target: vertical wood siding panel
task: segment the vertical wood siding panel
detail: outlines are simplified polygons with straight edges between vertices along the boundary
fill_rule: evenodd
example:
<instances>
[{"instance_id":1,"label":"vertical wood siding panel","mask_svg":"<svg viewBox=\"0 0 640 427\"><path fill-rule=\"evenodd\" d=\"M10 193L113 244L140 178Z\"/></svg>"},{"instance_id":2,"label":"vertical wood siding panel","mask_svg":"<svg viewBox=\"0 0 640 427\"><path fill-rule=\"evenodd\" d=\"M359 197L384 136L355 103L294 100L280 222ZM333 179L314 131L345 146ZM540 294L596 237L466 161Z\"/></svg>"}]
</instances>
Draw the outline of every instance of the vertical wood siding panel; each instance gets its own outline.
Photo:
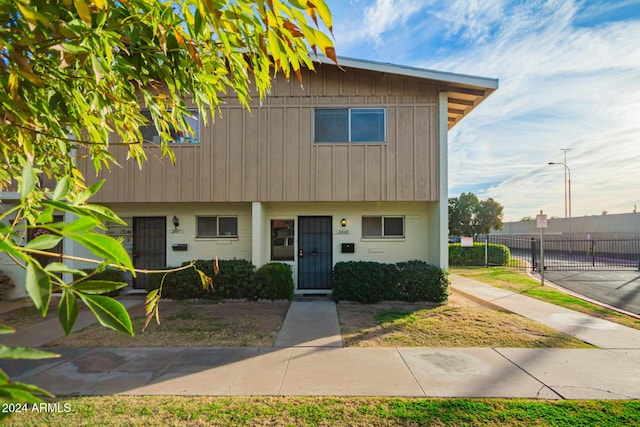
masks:
<instances>
[{"instance_id":1,"label":"vertical wood siding panel","mask_svg":"<svg viewBox=\"0 0 640 427\"><path fill-rule=\"evenodd\" d=\"M190 202L197 200L196 197L196 191L199 184L196 173L197 171L195 166L200 152L200 146L195 146L193 147L186 147L182 149L180 154L182 158L180 165L180 179L177 197L179 201Z\"/></svg>"},{"instance_id":2,"label":"vertical wood siding panel","mask_svg":"<svg viewBox=\"0 0 640 427\"><path fill-rule=\"evenodd\" d=\"M151 168L160 173L161 176L152 176L151 179L156 179L156 188L152 189L150 193L150 201L161 201L165 202L181 200L182 192L188 193L193 188L186 183L182 181L182 174L183 166L188 160L188 155L181 147L175 146L173 150L176 160L175 165L164 158L158 167Z\"/></svg>"},{"instance_id":3,"label":"vertical wood siding panel","mask_svg":"<svg viewBox=\"0 0 640 427\"><path fill-rule=\"evenodd\" d=\"M353 144L348 147L350 152L349 159L350 162L349 167L349 200L356 201L361 201L365 200L365 183L366 179L365 174L365 155L366 145Z\"/></svg>"},{"instance_id":4,"label":"vertical wood siding panel","mask_svg":"<svg viewBox=\"0 0 640 427\"><path fill-rule=\"evenodd\" d=\"M325 69L326 80L325 81L325 96L338 96L342 95L342 80L344 73L335 67L328 70Z\"/></svg>"},{"instance_id":5,"label":"vertical wood siding panel","mask_svg":"<svg viewBox=\"0 0 640 427\"><path fill-rule=\"evenodd\" d=\"M223 116L218 118L213 129L213 137L211 143L212 147L210 169L211 195L212 201L222 201L226 200L226 179L227 175L226 170L228 162L227 154L227 150L229 126L229 109L223 110Z\"/></svg>"},{"instance_id":6,"label":"vertical wood siding panel","mask_svg":"<svg viewBox=\"0 0 640 427\"><path fill-rule=\"evenodd\" d=\"M387 110L387 126L386 159L386 172L385 181L387 200L396 200L397 194L397 154L396 124L397 116L395 107L389 107Z\"/></svg>"},{"instance_id":7,"label":"vertical wood siding panel","mask_svg":"<svg viewBox=\"0 0 640 427\"><path fill-rule=\"evenodd\" d=\"M228 175L228 188L227 199L231 201L236 201L241 200L243 189L243 182L245 178L245 172L244 168L245 164L243 160L243 147L246 135L245 132L244 109L235 108L229 110L228 116L229 124L229 128L228 161L226 166Z\"/></svg>"},{"instance_id":8,"label":"vertical wood siding panel","mask_svg":"<svg viewBox=\"0 0 640 427\"><path fill-rule=\"evenodd\" d=\"M334 189L333 192L333 200L345 201L349 200L350 186L350 177L349 179L350 169L349 162L350 152L349 147L344 145L338 145L334 147L333 156L334 171L333 182Z\"/></svg>"},{"instance_id":9,"label":"vertical wood siding panel","mask_svg":"<svg viewBox=\"0 0 640 427\"><path fill-rule=\"evenodd\" d=\"M359 77L360 77L358 73L351 72L347 72L342 74L341 78L342 82L342 86L341 91L342 96L354 96L358 95L358 85L357 81Z\"/></svg>"},{"instance_id":10,"label":"vertical wood siding panel","mask_svg":"<svg viewBox=\"0 0 640 427\"><path fill-rule=\"evenodd\" d=\"M259 142L258 127L260 110L256 109L251 112L244 110L244 139L243 144L244 148L243 159L243 167L244 171L243 182L243 190L242 199L247 201L258 200L259 176Z\"/></svg>"},{"instance_id":11,"label":"vertical wood siding panel","mask_svg":"<svg viewBox=\"0 0 640 427\"><path fill-rule=\"evenodd\" d=\"M211 166L213 155L213 146L212 142L214 137L215 128L219 126L220 116L216 113L212 114L208 111L208 123L207 127L202 126L200 130L200 149L198 155L194 160L195 170L195 180L197 187L194 191L195 197L195 201L204 201L211 200L212 187L211 170ZM227 111L224 109L223 114Z\"/></svg>"},{"instance_id":12,"label":"vertical wood siding panel","mask_svg":"<svg viewBox=\"0 0 640 427\"><path fill-rule=\"evenodd\" d=\"M357 83L357 94L361 96L369 96L373 95L373 88L376 77L370 73L360 73L357 77L356 81Z\"/></svg>"},{"instance_id":13,"label":"vertical wood siding panel","mask_svg":"<svg viewBox=\"0 0 640 427\"><path fill-rule=\"evenodd\" d=\"M269 200L274 201L284 201L284 176L283 172L284 168L284 129L285 125L284 112L284 108L270 107L270 127L268 143L269 147Z\"/></svg>"},{"instance_id":14,"label":"vertical wood siding panel","mask_svg":"<svg viewBox=\"0 0 640 427\"><path fill-rule=\"evenodd\" d=\"M303 201L308 201L312 200L312 180L313 170L312 166L313 140L312 134L313 108L302 108L300 111L300 126L298 160L297 171L299 178L299 187L298 200Z\"/></svg>"},{"instance_id":15,"label":"vertical wood siding panel","mask_svg":"<svg viewBox=\"0 0 640 427\"><path fill-rule=\"evenodd\" d=\"M140 202L146 202L149 200L147 198L148 194L147 190L148 184L148 171L150 168L150 162L146 162L148 163L141 169L137 168L130 168L129 182L132 186L132 192L133 200ZM155 167L159 167L156 164Z\"/></svg>"},{"instance_id":16,"label":"vertical wood siding panel","mask_svg":"<svg viewBox=\"0 0 640 427\"><path fill-rule=\"evenodd\" d=\"M301 143L300 137L301 117L301 112L299 108L295 107L290 107L286 109L286 129L284 141L284 165L283 169L284 189L284 200L291 201L296 201L298 198L300 181L298 160Z\"/></svg>"},{"instance_id":17,"label":"vertical wood siding panel","mask_svg":"<svg viewBox=\"0 0 640 427\"><path fill-rule=\"evenodd\" d=\"M430 174L432 173L430 153L430 147L431 143L430 136L430 116L428 107L415 107L415 111L414 115L415 119L414 127L415 131L415 190L415 199L420 200L430 200L431 190Z\"/></svg>"},{"instance_id":18,"label":"vertical wood siding panel","mask_svg":"<svg viewBox=\"0 0 640 427\"><path fill-rule=\"evenodd\" d=\"M332 161L333 157L333 145L323 145L319 144L314 146L315 156L315 192L314 199L320 201L329 201L333 200L332 188L333 170L333 165Z\"/></svg>"},{"instance_id":19,"label":"vertical wood siding panel","mask_svg":"<svg viewBox=\"0 0 640 427\"><path fill-rule=\"evenodd\" d=\"M413 200L414 196L414 178L415 174L414 167L414 128L413 107L399 107L397 110L397 127L396 131L397 139L397 165L398 193L397 200Z\"/></svg>"},{"instance_id":20,"label":"vertical wood siding panel","mask_svg":"<svg viewBox=\"0 0 640 427\"><path fill-rule=\"evenodd\" d=\"M431 165L430 169L431 185L431 195L430 200L435 201L439 200L440 172L440 162L439 164L440 148L438 126L439 121L438 118L438 110L437 106L432 106L430 109L430 127L429 131L430 139L430 157Z\"/></svg>"},{"instance_id":21,"label":"vertical wood siding panel","mask_svg":"<svg viewBox=\"0 0 640 427\"><path fill-rule=\"evenodd\" d=\"M260 109L259 120L259 134L258 138L259 162L260 167L259 172L260 179L259 182L259 200L264 201L270 200L269 192L270 184L271 184L269 171L270 163L269 147L270 139L269 137L271 117L271 109L266 107Z\"/></svg>"},{"instance_id":22,"label":"vertical wood siding panel","mask_svg":"<svg viewBox=\"0 0 640 427\"><path fill-rule=\"evenodd\" d=\"M382 154L383 146L379 145L366 146L365 157L365 200L382 200L382 186L380 177L381 177L383 169L382 158Z\"/></svg>"}]
</instances>

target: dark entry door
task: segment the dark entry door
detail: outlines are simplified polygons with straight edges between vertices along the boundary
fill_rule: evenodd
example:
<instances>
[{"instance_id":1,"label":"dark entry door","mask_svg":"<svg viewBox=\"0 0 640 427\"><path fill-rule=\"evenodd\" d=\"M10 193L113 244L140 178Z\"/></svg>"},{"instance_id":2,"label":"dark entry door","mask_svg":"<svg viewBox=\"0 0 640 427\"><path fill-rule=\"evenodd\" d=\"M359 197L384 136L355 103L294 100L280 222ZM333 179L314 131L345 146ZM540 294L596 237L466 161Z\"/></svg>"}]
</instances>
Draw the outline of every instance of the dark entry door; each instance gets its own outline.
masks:
<instances>
[{"instance_id":1,"label":"dark entry door","mask_svg":"<svg viewBox=\"0 0 640 427\"><path fill-rule=\"evenodd\" d=\"M299 217L298 236L298 288L310 290L323 289L331 289L332 259L332 217L328 216L311 216L307 217Z\"/></svg>"},{"instance_id":2,"label":"dark entry door","mask_svg":"<svg viewBox=\"0 0 640 427\"><path fill-rule=\"evenodd\" d=\"M166 267L166 217L133 217L133 261L136 269L161 269ZM148 275L144 274L138 273L133 283L133 289L145 289L148 281Z\"/></svg>"}]
</instances>

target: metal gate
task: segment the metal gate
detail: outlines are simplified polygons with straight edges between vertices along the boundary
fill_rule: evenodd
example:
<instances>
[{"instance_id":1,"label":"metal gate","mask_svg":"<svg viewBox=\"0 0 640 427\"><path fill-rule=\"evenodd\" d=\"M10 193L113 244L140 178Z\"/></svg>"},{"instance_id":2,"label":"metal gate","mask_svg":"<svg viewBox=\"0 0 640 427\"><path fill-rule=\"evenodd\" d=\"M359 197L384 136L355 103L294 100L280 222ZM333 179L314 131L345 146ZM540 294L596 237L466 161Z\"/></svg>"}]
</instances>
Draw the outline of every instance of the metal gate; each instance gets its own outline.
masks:
<instances>
[{"instance_id":1,"label":"metal gate","mask_svg":"<svg viewBox=\"0 0 640 427\"><path fill-rule=\"evenodd\" d=\"M640 238L601 238L589 239L552 236L543 236L544 270L568 271L599 270L603 271L622 270L640 270ZM540 238L529 236L489 235L480 237L475 241L487 245L487 249L495 245L503 245L509 248L510 254L510 267L531 268L539 272L540 268ZM497 265L488 255L485 260L485 266ZM486 250L489 255L492 251Z\"/></svg>"}]
</instances>

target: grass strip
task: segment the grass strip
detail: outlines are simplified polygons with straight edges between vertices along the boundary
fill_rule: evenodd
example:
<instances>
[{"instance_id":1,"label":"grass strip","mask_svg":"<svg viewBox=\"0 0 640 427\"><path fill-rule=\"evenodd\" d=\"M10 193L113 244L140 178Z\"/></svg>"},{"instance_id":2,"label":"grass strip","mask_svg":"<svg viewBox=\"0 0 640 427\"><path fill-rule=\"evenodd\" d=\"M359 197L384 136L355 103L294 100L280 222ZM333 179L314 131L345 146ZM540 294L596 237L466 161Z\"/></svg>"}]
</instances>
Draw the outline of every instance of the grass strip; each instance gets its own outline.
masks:
<instances>
[{"instance_id":1,"label":"grass strip","mask_svg":"<svg viewBox=\"0 0 640 427\"><path fill-rule=\"evenodd\" d=\"M451 268L450 273L476 280L497 287L521 294L596 317L611 321L629 327L640 329L640 320L606 308L601 307L548 286L541 286L539 281L532 278L523 271L499 267L490 267L488 268Z\"/></svg>"},{"instance_id":2,"label":"grass strip","mask_svg":"<svg viewBox=\"0 0 640 427\"><path fill-rule=\"evenodd\" d=\"M247 426L262 425L295 426L372 425L379 426L410 426L421 425L444 426L585 426L589 425L614 426L640 425L640 401L552 401L517 399L444 399L363 397L347 398L325 397L229 397L105 396L91 397L57 398L49 410L33 411L14 413L5 423L9 426L94 426L147 426L152 425L175 426Z\"/></svg>"}]
</instances>

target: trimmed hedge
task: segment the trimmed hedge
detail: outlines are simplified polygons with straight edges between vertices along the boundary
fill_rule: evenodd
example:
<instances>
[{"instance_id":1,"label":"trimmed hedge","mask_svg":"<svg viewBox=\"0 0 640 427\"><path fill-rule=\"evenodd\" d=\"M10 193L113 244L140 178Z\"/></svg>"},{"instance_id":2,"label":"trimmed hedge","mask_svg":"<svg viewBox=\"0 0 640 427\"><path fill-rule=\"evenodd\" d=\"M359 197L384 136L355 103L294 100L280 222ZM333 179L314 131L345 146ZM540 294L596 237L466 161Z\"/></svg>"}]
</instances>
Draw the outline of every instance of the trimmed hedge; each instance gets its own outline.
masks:
<instances>
[{"instance_id":1,"label":"trimmed hedge","mask_svg":"<svg viewBox=\"0 0 640 427\"><path fill-rule=\"evenodd\" d=\"M479 242L474 242L474 247L461 247L461 243L453 243L449 244L449 264L453 266L485 266L485 243ZM510 251L507 246L499 244L489 244L487 249L488 257L488 265L504 266L509 264L510 260Z\"/></svg>"},{"instance_id":2,"label":"trimmed hedge","mask_svg":"<svg viewBox=\"0 0 640 427\"><path fill-rule=\"evenodd\" d=\"M273 262L273 263L266 264L259 268L256 273L256 278L259 285L259 297L265 299L277 300L278 299L285 299L292 300L294 295L294 285L292 271L289 265L282 263Z\"/></svg>"},{"instance_id":3,"label":"trimmed hedge","mask_svg":"<svg viewBox=\"0 0 640 427\"><path fill-rule=\"evenodd\" d=\"M193 267L167 274L163 286L162 297L176 300L193 299L245 299L253 300L257 299L258 290L255 279L255 267L250 261L234 259L218 261L219 269L219 275L214 275L214 260L195 260L195 267L213 279L213 289L205 289L202 285L199 275ZM150 274L147 287L147 291L158 288L165 274ZM186 262L180 266L185 266L190 263Z\"/></svg>"},{"instance_id":4,"label":"trimmed hedge","mask_svg":"<svg viewBox=\"0 0 640 427\"><path fill-rule=\"evenodd\" d=\"M196 260L195 267L213 279L213 290L203 288L198 273L192 268L178 271L167 274L163 287L162 297L179 300L188 299L245 299L253 301L260 298L267 299L292 299L294 290L292 274L289 266L281 263L275 263L267 264L257 271L254 265L249 261L242 259L218 260L219 270L218 276L214 274L213 265L213 260ZM159 287L163 274L150 274L147 288L148 292ZM190 263L183 263L183 267Z\"/></svg>"},{"instance_id":5,"label":"trimmed hedge","mask_svg":"<svg viewBox=\"0 0 640 427\"><path fill-rule=\"evenodd\" d=\"M447 272L437 267L433 266L421 261L409 261L396 264L399 271L399 276L396 299L410 302L425 301L442 302L447 301L449 281Z\"/></svg>"},{"instance_id":6,"label":"trimmed hedge","mask_svg":"<svg viewBox=\"0 0 640 427\"><path fill-rule=\"evenodd\" d=\"M376 303L387 300L418 301L425 301L444 302L448 297L448 288L449 282L447 273L441 269L430 265L425 262L418 260L391 264L363 261L340 262L335 265L333 272L333 296L335 301L346 300L364 303Z\"/></svg>"},{"instance_id":7,"label":"trimmed hedge","mask_svg":"<svg viewBox=\"0 0 640 427\"><path fill-rule=\"evenodd\" d=\"M333 272L333 297L336 302L343 300L355 301L365 303L375 303L386 300L391 300L395 299L394 284L397 283L398 275L398 268L393 264L388 264L366 261L351 261L347 262L339 262L335 264Z\"/></svg>"}]
</instances>

